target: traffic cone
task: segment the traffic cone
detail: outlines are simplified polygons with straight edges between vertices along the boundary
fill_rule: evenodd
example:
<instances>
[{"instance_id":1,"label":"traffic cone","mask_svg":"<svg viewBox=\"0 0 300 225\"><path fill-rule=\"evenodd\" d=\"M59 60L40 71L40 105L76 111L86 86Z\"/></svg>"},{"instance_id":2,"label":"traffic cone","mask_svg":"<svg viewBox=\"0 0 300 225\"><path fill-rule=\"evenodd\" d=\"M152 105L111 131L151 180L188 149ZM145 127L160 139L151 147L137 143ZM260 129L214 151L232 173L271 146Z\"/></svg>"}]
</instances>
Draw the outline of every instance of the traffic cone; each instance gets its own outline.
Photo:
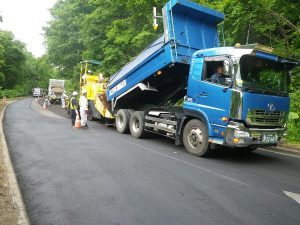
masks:
<instances>
[{"instance_id":1,"label":"traffic cone","mask_svg":"<svg viewBox=\"0 0 300 225\"><path fill-rule=\"evenodd\" d=\"M75 126L73 127L77 128L81 128L81 121L78 114L76 115Z\"/></svg>"},{"instance_id":2,"label":"traffic cone","mask_svg":"<svg viewBox=\"0 0 300 225\"><path fill-rule=\"evenodd\" d=\"M43 104L43 110L47 110L47 108L46 104Z\"/></svg>"}]
</instances>

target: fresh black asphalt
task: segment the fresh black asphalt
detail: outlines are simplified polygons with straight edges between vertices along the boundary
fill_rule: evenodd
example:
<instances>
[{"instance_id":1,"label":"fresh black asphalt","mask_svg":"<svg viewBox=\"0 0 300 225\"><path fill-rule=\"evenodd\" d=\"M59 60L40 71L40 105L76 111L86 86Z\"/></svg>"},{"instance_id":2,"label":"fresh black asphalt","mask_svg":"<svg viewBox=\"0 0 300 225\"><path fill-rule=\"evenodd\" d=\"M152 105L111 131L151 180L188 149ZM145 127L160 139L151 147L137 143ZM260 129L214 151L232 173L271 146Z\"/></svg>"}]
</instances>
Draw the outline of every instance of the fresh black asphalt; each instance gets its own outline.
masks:
<instances>
[{"instance_id":1,"label":"fresh black asphalt","mask_svg":"<svg viewBox=\"0 0 300 225\"><path fill-rule=\"evenodd\" d=\"M230 150L220 149L209 158L198 158L186 153L183 147L173 145L172 141L164 138L153 137L142 140L132 138L129 134L119 134L115 129L107 127L96 121L89 123L89 130L72 129L70 119L39 113L31 99L24 99L9 105L6 111L4 121L4 129L14 167L31 223L35 225L149 225L195 225L199 224L208 225L263 224L300 225L300 204L285 195L283 191L300 194L300 159L258 150L251 154L243 154Z\"/></svg>"}]
</instances>

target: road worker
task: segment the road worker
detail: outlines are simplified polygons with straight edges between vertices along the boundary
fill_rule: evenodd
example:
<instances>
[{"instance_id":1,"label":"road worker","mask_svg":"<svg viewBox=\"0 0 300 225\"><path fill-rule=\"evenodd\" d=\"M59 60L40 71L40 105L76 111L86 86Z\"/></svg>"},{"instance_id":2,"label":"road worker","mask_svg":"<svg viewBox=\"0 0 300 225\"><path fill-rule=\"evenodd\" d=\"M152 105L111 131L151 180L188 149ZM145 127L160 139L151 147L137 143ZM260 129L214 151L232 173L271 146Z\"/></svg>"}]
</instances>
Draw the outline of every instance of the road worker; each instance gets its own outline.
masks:
<instances>
[{"instance_id":1,"label":"road worker","mask_svg":"<svg viewBox=\"0 0 300 225\"><path fill-rule=\"evenodd\" d=\"M66 106L66 98L67 96L65 91L64 91L61 97L61 103L63 110Z\"/></svg>"},{"instance_id":2,"label":"road worker","mask_svg":"<svg viewBox=\"0 0 300 225\"><path fill-rule=\"evenodd\" d=\"M77 101L76 97L78 93L75 91L73 91L70 101L70 109L71 119L73 127L74 129L75 125L76 115L78 114L77 109Z\"/></svg>"},{"instance_id":3,"label":"road worker","mask_svg":"<svg viewBox=\"0 0 300 225\"><path fill-rule=\"evenodd\" d=\"M49 96L46 96L43 104L43 109L48 109L51 104L50 103Z\"/></svg>"},{"instance_id":4,"label":"road worker","mask_svg":"<svg viewBox=\"0 0 300 225\"><path fill-rule=\"evenodd\" d=\"M80 96L79 103L81 119L81 127L84 128L88 128L87 123L88 106L88 101L86 95L87 97L87 90L83 89L82 92L82 96Z\"/></svg>"}]
</instances>

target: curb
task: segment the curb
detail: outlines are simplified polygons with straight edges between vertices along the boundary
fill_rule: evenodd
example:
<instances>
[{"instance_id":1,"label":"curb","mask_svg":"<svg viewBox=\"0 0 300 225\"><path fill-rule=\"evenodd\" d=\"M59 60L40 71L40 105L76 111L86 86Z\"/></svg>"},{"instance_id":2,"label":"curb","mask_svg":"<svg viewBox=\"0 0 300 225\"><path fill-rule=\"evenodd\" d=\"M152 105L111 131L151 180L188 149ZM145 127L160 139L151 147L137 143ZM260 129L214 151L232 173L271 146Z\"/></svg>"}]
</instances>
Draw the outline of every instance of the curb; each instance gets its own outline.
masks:
<instances>
[{"instance_id":1,"label":"curb","mask_svg":"<svg viewBox=\"0 0 300 225\"><path fill-rule=\"evenodd\" d=\"M3 152L4 159L5 169L7 173L9 186L10 186L10 189L12 196L13 201L16 206L17 209L19 209L18 221L18 225L30 225L29 219L27 213L22 197L18 183L16 177L7 146L6 140L4 134L3 127L3 123L2 123L5 111L7 107L11 102L4 106L3 110L0 116L0 132L0 136L2 144Z\"/></svg>"}]
</instances>

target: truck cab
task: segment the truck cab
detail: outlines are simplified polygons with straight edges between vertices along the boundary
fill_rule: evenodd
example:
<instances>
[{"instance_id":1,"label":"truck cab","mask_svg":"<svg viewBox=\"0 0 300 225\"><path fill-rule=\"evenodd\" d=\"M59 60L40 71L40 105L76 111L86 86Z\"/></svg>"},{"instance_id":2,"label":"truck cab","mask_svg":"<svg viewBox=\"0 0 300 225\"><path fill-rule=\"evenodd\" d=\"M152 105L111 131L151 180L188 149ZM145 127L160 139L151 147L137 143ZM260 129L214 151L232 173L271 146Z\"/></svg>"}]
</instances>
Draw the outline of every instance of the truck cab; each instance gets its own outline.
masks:
<instances>
[{"instance_id":1,"label":"truck cab","mask_svg":"<svg viewBox=\"0 0 300 225\"><path fill-rule=\"evenodd\" d=\"M285 133L290 101L288 94L289 71L300 62L282 58L271 53L271 49L260 45L254 45L231 47L224 47L200 50L193 54L189 76L187 91L183 107L185 114L199 118L204 122L208 130L209 142L232 147L247 148L252 151L257 147L263 145L276 145L281 140ZM214 73L214 68L221 65L224 69L224 74L222 78L222 82L214 82L211 77ZM189 143L192 147L196 147L197 141ZM193 131L191 130L190 136L193 136Z\"/></svg>"}]
</instances>

